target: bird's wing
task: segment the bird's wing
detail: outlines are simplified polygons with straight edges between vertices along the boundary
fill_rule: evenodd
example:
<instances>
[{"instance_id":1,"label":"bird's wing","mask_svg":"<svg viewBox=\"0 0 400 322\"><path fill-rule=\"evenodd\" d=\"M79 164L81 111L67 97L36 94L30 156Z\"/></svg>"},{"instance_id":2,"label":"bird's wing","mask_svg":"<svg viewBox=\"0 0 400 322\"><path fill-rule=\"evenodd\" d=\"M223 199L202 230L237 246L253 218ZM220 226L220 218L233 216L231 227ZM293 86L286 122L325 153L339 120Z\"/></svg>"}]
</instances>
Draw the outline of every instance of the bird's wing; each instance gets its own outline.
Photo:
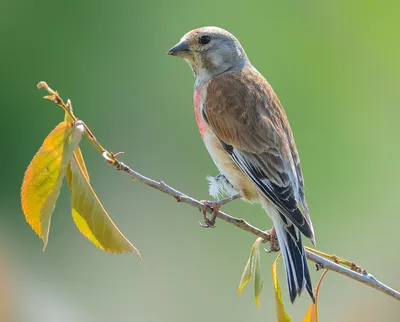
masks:
<instances>
[{"instance_id":1,"label":"bird's wing","mask_svg":"<svg viewBox=\"0 0 400 322\"><path fill-rule=\"evenodd\" d=\"M231 156L240 169L256 184L258 188L280 211L287 218L306 236L313 239L314 235L304 194L304 186L299 157L287 118L278 98L271 87L262 75L253 68L218 76L209 82L202 113L203 117L221 142L224 148Z\"/></svg>"}]
</instances>

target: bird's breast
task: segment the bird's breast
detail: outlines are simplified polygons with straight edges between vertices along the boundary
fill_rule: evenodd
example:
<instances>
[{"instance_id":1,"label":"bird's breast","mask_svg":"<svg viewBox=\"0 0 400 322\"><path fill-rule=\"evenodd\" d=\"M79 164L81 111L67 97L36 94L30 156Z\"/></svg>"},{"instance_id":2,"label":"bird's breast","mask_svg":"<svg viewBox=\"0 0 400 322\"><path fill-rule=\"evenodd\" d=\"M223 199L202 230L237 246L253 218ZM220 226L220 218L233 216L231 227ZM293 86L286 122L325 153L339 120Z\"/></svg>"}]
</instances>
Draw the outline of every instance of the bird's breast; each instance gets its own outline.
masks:
<instances>
[{"instance_id":1,"label":"bird's breast","mask_svg":"<svg viewBox=\"0 0 400 322\"><path fill-rule=\"evenodd\" d=\"M194 107L196 120L200 134L210 155L218 169L239 192L241 197L250 201L254 201L258 199L258 194L255 186L236 165L230 156L224 149L219 140L212 130L205 121L202 114L203 105L205 101L207 93L207 84L196 87L194 94Z\"/></svg>"},{"instance_id":2,"label":"bird's breast","mask_svg":"<svg viewBox=\"0 0 400 322\"><path fill-rule=\"evenodd\" d=\"M204 141L204 135L205 133L209 128L207 124L204 119L203 120L201 109L202 111L202 104L203 104L206 92L206 88L203 87L205 86L200 86L195 90L194 95L194 108L195 116L197 124L200 134Z\"/></svg>"}]
</instances>

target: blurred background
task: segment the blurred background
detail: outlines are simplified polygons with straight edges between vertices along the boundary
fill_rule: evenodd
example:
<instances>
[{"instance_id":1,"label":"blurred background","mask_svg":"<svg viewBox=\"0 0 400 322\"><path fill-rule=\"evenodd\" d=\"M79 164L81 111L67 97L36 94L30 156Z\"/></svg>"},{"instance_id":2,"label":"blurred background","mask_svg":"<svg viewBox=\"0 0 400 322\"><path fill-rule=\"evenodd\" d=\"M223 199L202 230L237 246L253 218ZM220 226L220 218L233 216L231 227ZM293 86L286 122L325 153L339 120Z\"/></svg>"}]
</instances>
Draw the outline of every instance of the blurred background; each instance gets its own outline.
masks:
<instances>
[{"instance_id":1,"label":"blurred background","mask_svg":"<svg viewBox=\"0 0 400 322\"><path fill-rule=\"evenodd\" d=\"M288 114L300 153L306 184L306 193L316 234L318 249L352 260L392 287L400 289L398 230L400 222L399 195L400 80L399 3L392 1L265 1L95 1L22 1L2 0L0 6L1 151L0 168L0 311L3 321L29 322L72 321L276 321L270 268L276 254L262 254L262 275L264 283L260 309L254 303L252 285L248 285L241 296L237 296L237 287L255 237L223 222L217 222L217 229L202 229L198 223L202 216L196 209L175 202L172 198L132 181L106 164L88 142L81 143L94 188L117 225L143 254L142 263L133 255L111 255L98 250L79 233L71 220L68 188L64 185L53 217L48 249L42 254L42 243L26 223L20 208L20 187L25 169L47 135L63 117L62 110L41 98L46 93L36 89L36 84L44 79L65 98L71 98L76 114L88 124L102 144L111 151L125 151L122 160L138 171L155 179L160 179L200 200L209 198L205 176L218 174L197 132L192 105L193 76L183 61L165 54L187 31L204 25L216 25L227 29L238 37L254 65L265 75L276 91ZM399 321L400 307L398 302L368 287L334 273L328 273L320 293L320 321ZM236 201L223 208L227 212L245 219L262 229L270 229L271 222L259 206ZM293 321L301 321L311 301L305 295L292 306L289 302L282 264L280 272L283 295ZM320 276L310 263L314 285Z\"/></svg>"}]
</instances>

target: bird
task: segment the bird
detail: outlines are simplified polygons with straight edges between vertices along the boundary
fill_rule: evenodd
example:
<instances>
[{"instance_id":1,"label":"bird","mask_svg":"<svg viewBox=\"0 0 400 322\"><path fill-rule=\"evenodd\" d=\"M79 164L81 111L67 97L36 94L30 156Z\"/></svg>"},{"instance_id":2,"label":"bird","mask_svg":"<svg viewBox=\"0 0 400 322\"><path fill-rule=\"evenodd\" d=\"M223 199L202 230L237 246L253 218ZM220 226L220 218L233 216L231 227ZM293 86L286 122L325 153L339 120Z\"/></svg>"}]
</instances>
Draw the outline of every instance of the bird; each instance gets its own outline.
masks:
<instances>
[{"instance_id":1,"label":"bird","mask_svg":"<svg viewBox=\"0 0 400 322\"><path fill-rule=\"evenodd\" d=\"M195 77L194 90L194 111L199 132L210 155L220 173L215 177L209 177L209 192L214 197L218 197L222 194L230 195L239 194L240 198L253 203L259 203L272 220L273 226L272 233L276 235L283 257L290 299L293 304L305 288L314 303L315 301L311 280L302 239L302 235L309 238L315 246L315 236L305 196L304 181L298 153L291 128L281 103L272 87L259 71L253 66L238 39L229 32L219 27L210 26L195 29L186 33L166 54L181 58L188 63ZM213 225L213 221L209 219L208 224Z\"/></svg>"}]
</instances>

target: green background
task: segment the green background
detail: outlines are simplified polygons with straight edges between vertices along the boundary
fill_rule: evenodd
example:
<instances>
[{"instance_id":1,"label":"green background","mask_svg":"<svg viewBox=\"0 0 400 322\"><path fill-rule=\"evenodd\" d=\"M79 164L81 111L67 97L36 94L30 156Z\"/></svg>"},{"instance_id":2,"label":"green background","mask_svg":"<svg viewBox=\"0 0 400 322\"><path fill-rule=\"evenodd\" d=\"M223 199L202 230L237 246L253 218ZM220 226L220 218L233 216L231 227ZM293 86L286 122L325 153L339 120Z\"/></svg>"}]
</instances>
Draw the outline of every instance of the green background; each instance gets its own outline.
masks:
<instances>
[{"instance_id":1,"label":"green background","mask_svg":"<svg viewBox=\"0 0 400 322\"><path fill-rule=\"evenodd\" d=\"M400 131L399 122L400 77L399 1L231 1L24 1L2 0L0 4L0 101L2 114L0 120L1 149L0 168L0 292L4 321L38 322L67 321L276 321L270 269L275 254L262 254L262 275L264 283L260 309L255 306L251 285L238 297L236 288L255 237L223 222L218 222L216 230L199 228L200 213L195 209L175 202L169 197L131 180L108 165L86 140L82 145L94 188L118 226L143 254L142 263L133 255L112 255L99 251L79 233L71 220L68 189L64 186L53 218L48 249L43 254L41 241L25 222L20 206L20 187L25 169L47 134L64 116L54 104L40 99L45 93L36 89L36 83L44 79L65 98L71 98L76 114L88 124L102 144L111 151L125 151L122 160L138 171L155 179L160 179L199 199L209 198L205 176L217 173L197 132L192 105L193 76L184 62L165 54L188 30L207 25L216 25L229 30L238 37L254 65L266 76L280 97L290 120L302 161L307 196L315 229L318 249L351 259L394 288L400 289L398 234L399 228ZM399 319L400 307L398 302L368 287L334 273L328 273L320 294L321 321L395 321ZM270 229L271 222L259 206L236 201L223 209L234 215L244 218L262 229ZM301 321L311 300L304 295L292 306L289 302L282 264L280 270L283 294L289 312L295 321ZM314 286L320 276L310 264Z\"/></svg>"}]
</instances>

